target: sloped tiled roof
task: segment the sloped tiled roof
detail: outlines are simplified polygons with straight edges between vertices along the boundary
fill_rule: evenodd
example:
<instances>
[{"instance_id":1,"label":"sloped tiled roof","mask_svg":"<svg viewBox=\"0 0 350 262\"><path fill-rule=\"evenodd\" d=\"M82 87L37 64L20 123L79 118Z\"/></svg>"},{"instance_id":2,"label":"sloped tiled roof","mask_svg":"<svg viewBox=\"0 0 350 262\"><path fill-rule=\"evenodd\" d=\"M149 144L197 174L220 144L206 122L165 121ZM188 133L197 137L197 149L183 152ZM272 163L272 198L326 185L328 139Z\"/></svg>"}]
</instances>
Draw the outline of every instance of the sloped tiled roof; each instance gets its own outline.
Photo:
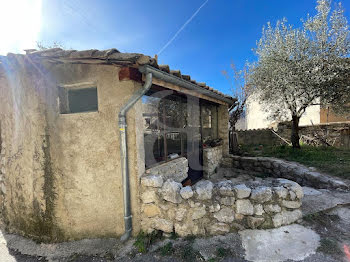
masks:
<instances>
[{"instance_id":1,"label":"sloped tiled roof","mask_svg":"<svg viewBox=\"0 0 350 262\"><path fill-rule=\"evenodd\" d=\"M125 66L137 66L148 65L192 83L205 90L208 90L224 98L234 101L235 99L213 88L206 85L206 83L194 81L189 75L183 75L180 70L174 70L170 69L169 65L158 65L157 60L149 56L137 53L120 53L117 49L99 50L94 49L78 51L76 50L64 50L60 48L54 48L37 51L33 49L26 50L26 54L33 59L44 58L49 61L59 63L79 63L102 64L113 64Z\"/></svg>"}]
</instances>

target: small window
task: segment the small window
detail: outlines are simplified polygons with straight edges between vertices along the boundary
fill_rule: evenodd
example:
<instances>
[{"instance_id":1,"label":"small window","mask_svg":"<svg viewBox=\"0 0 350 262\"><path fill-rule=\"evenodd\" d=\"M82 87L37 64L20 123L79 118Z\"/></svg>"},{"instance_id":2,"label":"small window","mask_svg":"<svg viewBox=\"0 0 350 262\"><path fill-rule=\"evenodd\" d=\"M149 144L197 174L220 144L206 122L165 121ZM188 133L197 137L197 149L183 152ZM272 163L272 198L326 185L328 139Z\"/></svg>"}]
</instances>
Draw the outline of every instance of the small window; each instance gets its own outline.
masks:
<instances>
[{"instance_id":1,"label":"small window","mask_svg":"<svg viewBox=\"0 0 350 262\"><path fill-rule=\"evenodd\" d=\"M98 102L97 89L96 87L82 88L65 88L61 87L59 94L60 113L63 114L75 113L86 112L98 111Z\"/></svg>"}]
</instances>

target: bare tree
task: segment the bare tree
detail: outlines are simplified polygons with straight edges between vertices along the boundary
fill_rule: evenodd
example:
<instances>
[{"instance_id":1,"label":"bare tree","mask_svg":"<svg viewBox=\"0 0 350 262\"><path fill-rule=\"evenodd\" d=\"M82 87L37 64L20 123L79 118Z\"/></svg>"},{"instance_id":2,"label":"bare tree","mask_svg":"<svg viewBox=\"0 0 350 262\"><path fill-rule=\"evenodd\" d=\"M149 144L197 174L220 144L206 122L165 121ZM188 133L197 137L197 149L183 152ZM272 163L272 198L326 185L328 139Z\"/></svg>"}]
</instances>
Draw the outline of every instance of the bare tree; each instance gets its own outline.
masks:
<instances>
[{"instance_id":1,"label":"bare tree","mask_svg":"<svg viewBox=\"0 0 350 262\"><path fill-rule=\"evenodd\" d=\"M242 70L238 70L234 63L231 63L232 72L233 72L232 76L225 70L222 71L222 73L227 79L230 83L233 94L233 96L237 99L236 103L232 105L229 109L229 121L231 129L235 130L235 126L239 119L243 117L246 111L246 105L248 97L250 93L249 87L246 83L248 72L248 68L246 65Z\"/></svg>"},{"instance_id":2,"label":"bare tree","mask_svg":"<svg viewBox=\"0 0 350 262\"><path fill-rule=\"evenodd\" d=\"M270 110L272 116L278 118L289 117L292 121L292 131L291 140L294 148L300 148L299 139L299 120L305 112L306 108L312 105L328 102L339 104L346 104L349 97L349 86L344 79L344 72L349 72L349 64L346 58L350 53L350 36L347 22L341 4L337 4L332 13L330 0L318 0L316 8L317 12L315 16L309 16L300 28L294 28L288 24L286 19L277 22L275 28L269 23L263 28L262 37L257 43L257 48L253 50L257 56L258 61L250 65L248 81L249 85L253 86L261 104Z\"/></svg>"},{"instance_id":3,"label":"bare tree","mask_svg":"<svg viewBox=\"0 0 350 262\"><path fill-rule=\"evenodd\" d=\"M40 41L36 42L36 43L39 50L44 50L54 48L58 48L65 49L64 45L61 43L57 41L55 41L51 44L44 44L43 42Z\"/></svg>"}]
</instances>

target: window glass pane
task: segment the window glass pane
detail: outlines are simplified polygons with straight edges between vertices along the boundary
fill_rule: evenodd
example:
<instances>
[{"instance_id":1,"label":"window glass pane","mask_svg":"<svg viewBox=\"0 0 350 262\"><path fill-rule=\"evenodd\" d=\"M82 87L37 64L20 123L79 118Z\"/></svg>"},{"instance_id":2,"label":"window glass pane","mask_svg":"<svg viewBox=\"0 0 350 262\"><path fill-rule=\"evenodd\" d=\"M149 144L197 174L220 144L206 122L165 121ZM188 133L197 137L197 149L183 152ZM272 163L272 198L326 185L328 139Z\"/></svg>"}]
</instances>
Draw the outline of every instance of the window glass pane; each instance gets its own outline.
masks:
<instances>
[{"instance_id":1,"label":"window glass pane","mask_svg":"<svg viewBox=\"0 0 350 262\"><path fill-rule=\"evenodd\" d=\"M184 133L183 135L182 129L186 127L187 117L185 99L179 95L174 94L161 98L157 97L155 92L151 97L146 95L142 98L143 104L144 134L145 141L146 167L161 161L166 161L183 155L185 150Z\"/></svg>"},{"instance_id":2,"label":"window glass pane","mask_svg":"<svg viewBox=\"0 0 350 262\"><path fill-rule=\"evenodd\" d=\"M98 109L97 89L96 87L94 88L72 89L68 89L68 94L69 112L72 113L84 112L93 111L97 111Z\"/></svg>"},{"instance_id":3,"label":"window glass pane","mask_svg":"<svg viewBox=\"0 0 350 262\"><path fill-rule=\"evenodd\" d=\"M162 116L161 115L158 109L158 107L160 100L159 98L148 96L143 96L142 101L143 110L144 132L145 161L146 167L148 167L157 163L165 160L164 134L162 122L160 120Z\"/></svg>"},{"instance_id":4,"label":"window glass pane","mask_svg":"<svg viewBox=\"0 0 350 262\"><path fill-rule=\"evenodd\" d=\"M185 133L177 132L168 132L166 135L166 142L168 155L168 159L172 159L181 156L183 152L184 154L184 148L186 135Z\"/></svg>"},{"instance_id":5,"label":"window glass pane","mask_svg":"<svg viewBox=\"0 0 350 262\"><path fill-rule=\"evenodd\" d=\"M164 150L164 136L161 134L159 134L151 132L152 133L145 133L144 136L145 156L145 163L146 167L148 167L165 160L164 155L165 155Z\"/></svg>"},{"instance_id":6,"label":"window glass pane","mask_svg":"<svg viewBox=\"0 0 350 262\"><path fill-rule=\"evenodd\" d=\"M159 109L164 115L166 127L169 131L173 128L184 128L187 120L185 100L178 96L173 95L165 98L161 99L159 106Z\"/></svg>"},{"instance_id":7,"label":"window glass pane","mask_svg":"<svg viewBox=\"0 0 350 262\"><path fill-rule=\"evenodd\" d=\"M202 132L202 138L204 143L205 143L213 139L219 138L218 137L218 119L217 106L211 104L203 103L201 107L201 112Z\"/></svg>"}]
</instances>

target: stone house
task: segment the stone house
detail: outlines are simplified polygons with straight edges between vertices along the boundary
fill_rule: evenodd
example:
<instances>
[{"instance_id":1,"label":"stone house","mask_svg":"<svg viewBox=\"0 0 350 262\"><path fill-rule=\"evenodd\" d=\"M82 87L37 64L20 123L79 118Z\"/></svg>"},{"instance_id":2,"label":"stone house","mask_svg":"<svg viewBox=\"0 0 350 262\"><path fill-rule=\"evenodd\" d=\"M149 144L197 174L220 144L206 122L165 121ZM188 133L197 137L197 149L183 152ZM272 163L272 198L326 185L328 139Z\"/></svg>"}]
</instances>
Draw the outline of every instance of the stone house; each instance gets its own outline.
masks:
<instances>
[{"instance_id":1,"label":"stone house","mask_svg":"<svg viewBox=\"0 0 350 262\"><path fill-rule=\"evenodd\" d=\"M8 230L40 240L49 241L60 241L85 238L129 236L132 224L134 235L141 229L140 178L151 168L170 176L185 179L188 175L200 180L204 167L205 175L213 171L221 156L228 154L228 109L236 100L209 87L165 66L158 65L156 59L140 54L121 53L115 49L103 51L96 50L76 51L55 48L41 51L27 50L25 55L15 54L0 57L0 208L0 214ZM208 151L212 146L219 156L213 157L213 153Z\"/></svg>"}]
</instances>

